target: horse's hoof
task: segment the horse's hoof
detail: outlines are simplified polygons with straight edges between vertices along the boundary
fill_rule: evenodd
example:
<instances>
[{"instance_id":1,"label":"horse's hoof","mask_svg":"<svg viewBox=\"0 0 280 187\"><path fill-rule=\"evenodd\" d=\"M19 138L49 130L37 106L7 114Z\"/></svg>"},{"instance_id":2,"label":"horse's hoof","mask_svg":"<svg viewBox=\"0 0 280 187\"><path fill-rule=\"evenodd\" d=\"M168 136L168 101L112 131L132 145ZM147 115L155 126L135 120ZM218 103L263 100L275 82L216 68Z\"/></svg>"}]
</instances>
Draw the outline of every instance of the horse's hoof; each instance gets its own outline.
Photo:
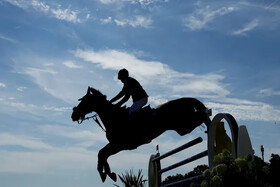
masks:
<instances>
[{"instance_id":1,"label":"horse's hoof","mask_svg":"<svg viewBox=\"0 0 280 187\"><path fill-rule=\"evenodd\" d=\"M103 183L105 182L107 175L106 173L100 172L100 176Z\"/></svg>"},{"instance_id":2,"label":"horse's hoof","mask_svg":"<svg viewBox=\"0 0 280 187\"><path fill-rule=\"evenodd\" d=\"M111 179L115 182L117 181L117 175L113 172L109 174L108 174Z\"/></svg>"}]
</instances>

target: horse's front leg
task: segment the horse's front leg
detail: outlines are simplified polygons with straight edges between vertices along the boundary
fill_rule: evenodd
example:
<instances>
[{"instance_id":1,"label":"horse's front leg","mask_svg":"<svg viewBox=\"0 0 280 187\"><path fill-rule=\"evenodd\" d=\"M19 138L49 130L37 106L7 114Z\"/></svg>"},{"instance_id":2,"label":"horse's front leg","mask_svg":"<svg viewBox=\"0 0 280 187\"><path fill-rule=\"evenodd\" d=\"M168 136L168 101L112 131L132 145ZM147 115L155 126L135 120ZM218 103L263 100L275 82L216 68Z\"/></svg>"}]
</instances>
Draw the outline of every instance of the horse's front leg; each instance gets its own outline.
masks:
<instances>
[{"instance_id":1,"label":"horse's front leg","mask_svg":"<svg viewBox=\"0 0 280 187\"><path fill-rule=\"evenodd\" d=\"M116 182L117 178L116 174L111 172L111 171L110 167L107 161L108 157L119 152L121 150L118 145L113 144L109 143L99 151L98 156L98 162L97 169L99 172L101 178L103 183L106 179L107 174L110 178Z\"/></svg>"}]
</instances>

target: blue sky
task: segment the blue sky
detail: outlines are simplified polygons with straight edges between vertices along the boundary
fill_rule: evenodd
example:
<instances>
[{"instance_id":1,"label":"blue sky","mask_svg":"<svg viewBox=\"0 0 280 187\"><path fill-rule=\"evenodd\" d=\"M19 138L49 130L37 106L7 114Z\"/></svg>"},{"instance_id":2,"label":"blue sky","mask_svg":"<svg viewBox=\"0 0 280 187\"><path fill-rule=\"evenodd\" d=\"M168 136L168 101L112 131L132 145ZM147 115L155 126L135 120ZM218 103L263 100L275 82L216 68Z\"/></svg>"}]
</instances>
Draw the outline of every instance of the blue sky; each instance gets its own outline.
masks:
<instances>
[{"instance_id":1,"label":"blue sky","mask_svg":"<svg viewBox=\"0 0 280 187\"><path fill-rule=\"evenodd\" d=\"M105 135L93 121L87 121L80 126L70 120L72 107L78 104L77 99L84 95L88 86L92 86L111 98L123 87L116 76L119 69L126 67L130 72L131 76L137 78L149 94L149 104L154 107L168 100L183 97L195 97L204 102L207 107L212 108L214 115L220 112L232 113L240 125L246 125L248 129L256 155L260 156L260 144L265 146L265 157L268 161L271 153L280 154L279 134L280 130L280 52L280 0L246 1L230 1L130 0L82 0L78 1L52 0L48 1L32 0L0 0L0 166L0 186L35 186L83 187L94 186L113 186L113 182L108 180L103 185L96 170L97 153L107 142ZM164 152L201 135L205 141L185 154L179 154L166 161L166 165L206 148L206 138L202 128L198 127L192 134L182 137L173 132L167 132L148 145L144 145L133 151L125 151L109 159L112 169L121 173L134 167L135 173L140 168L147 176L147 166L150 154L155 153L155 146L160 143L160 151ZM207 163L206 158L174 171L185 173L198 164Z\"/></svg>"}]
</instances>

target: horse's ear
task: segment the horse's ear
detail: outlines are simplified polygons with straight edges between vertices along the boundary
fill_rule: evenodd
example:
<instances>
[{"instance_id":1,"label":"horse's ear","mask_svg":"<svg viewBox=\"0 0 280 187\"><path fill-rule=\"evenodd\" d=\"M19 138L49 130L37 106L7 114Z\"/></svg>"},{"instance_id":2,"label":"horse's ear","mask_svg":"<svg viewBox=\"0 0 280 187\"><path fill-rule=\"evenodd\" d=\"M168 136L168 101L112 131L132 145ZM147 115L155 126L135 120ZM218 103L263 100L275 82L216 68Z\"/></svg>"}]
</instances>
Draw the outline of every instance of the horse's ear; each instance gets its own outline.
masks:
<instances>
[{"instance_id":1,"label":"horse's ear","mask_svg":"<svg viewBox=\"0 0 280 187\"><path fill-rule=\"evenodd\" d=\"M87 96L88 94L89 96L91 89L88 85Z\"/></svg>"}]
</instances>

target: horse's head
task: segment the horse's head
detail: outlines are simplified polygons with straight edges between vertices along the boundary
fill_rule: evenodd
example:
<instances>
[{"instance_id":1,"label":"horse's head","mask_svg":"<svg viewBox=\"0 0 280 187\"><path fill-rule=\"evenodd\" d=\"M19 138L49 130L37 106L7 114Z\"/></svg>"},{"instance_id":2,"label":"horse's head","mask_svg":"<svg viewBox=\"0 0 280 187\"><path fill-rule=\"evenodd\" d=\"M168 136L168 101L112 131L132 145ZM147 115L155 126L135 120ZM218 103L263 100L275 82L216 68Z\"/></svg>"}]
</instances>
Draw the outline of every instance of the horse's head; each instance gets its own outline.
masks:
<instances>
[{"instance_id":1,"label":"horse's head","mask_svg":"<svg viewBox=\"0 0 280 187\"><path fill-rule=\"evenodd\" d=\"M86 95L79 99L80 102L77 107L76 105L73 109L73 111L71 117L73 121L77 121L85 119L86 114L87 114L94 111L97 112L98 108L100 108L103 104L104 106L104 101L107 101L105 96L98 91L93 88L89 87L88 88Z\"/></svg>"}]
</instances>

